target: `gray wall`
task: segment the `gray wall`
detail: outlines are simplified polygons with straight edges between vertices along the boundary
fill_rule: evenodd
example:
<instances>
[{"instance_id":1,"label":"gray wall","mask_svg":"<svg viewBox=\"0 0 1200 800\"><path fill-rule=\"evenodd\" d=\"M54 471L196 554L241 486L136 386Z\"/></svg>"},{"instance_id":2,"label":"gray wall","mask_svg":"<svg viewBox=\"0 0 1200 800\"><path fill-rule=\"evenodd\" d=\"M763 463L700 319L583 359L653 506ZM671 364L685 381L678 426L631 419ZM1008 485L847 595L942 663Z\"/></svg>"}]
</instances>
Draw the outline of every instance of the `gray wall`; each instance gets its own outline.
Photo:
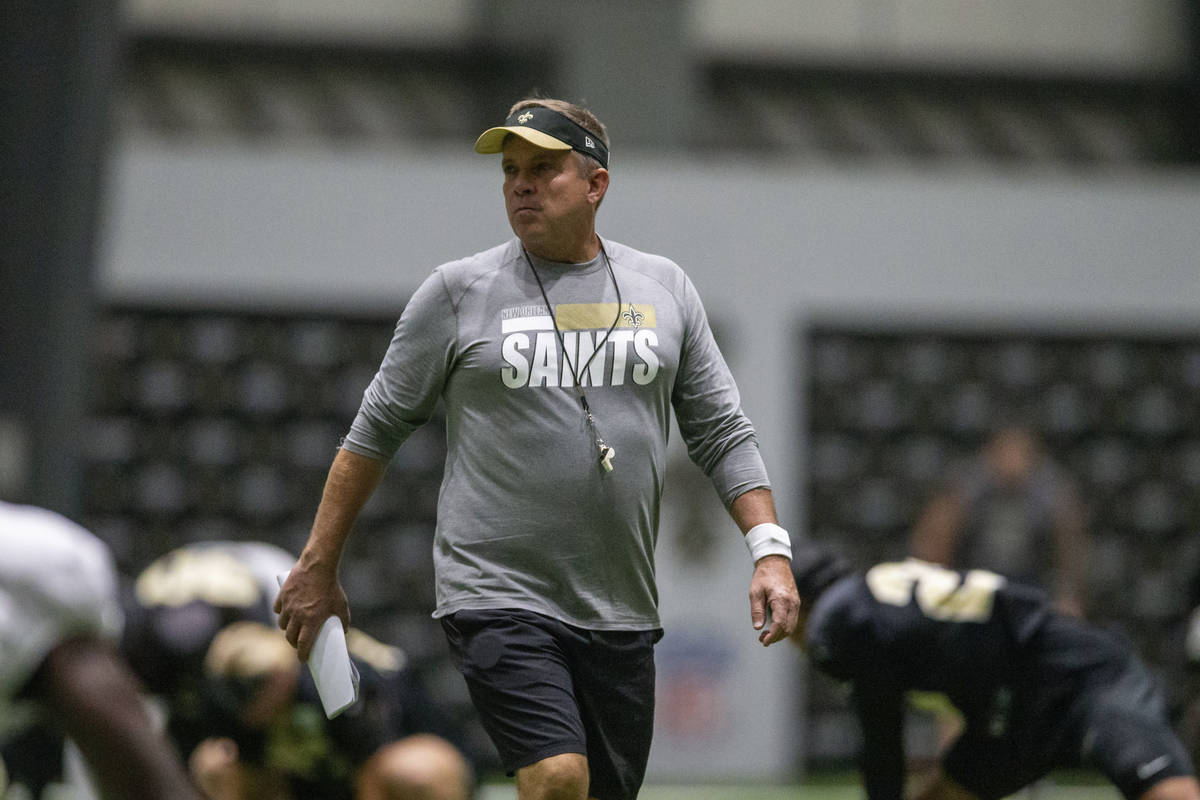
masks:
<instances>
[{"instance_id":1,"label":"gray wall","mask_svg":"<svg viewBox=\"0 0 1200 800\"><path fill-rule=\"evenodd\" d=\"M968 325L1027 323L1041 329L1200 330L1200 174L994 173L947 168L933 172L836 169L785 163L654 159L623 155L599 219L601 235L674 258L690 273L722 331L748 414L756 421L785 527L803 533L804 420L800 334L816 318ZM128 140L116 156L99 287L107 299L154 299L393 311L436 264L489 246L509 235L500 197L500 173L494 159L451 152L274 150L186 148ZM669 548L660 547L663 611L670 641L696 640L719 668L707 694L719 719L703 730L659 730L652 759L651 777L786 777L799 735L791 673L801 661L788 647L760 648L749 626L745 595L750 563L729 522L716 574L698 575Z\"/></svg>"}]
</instances>

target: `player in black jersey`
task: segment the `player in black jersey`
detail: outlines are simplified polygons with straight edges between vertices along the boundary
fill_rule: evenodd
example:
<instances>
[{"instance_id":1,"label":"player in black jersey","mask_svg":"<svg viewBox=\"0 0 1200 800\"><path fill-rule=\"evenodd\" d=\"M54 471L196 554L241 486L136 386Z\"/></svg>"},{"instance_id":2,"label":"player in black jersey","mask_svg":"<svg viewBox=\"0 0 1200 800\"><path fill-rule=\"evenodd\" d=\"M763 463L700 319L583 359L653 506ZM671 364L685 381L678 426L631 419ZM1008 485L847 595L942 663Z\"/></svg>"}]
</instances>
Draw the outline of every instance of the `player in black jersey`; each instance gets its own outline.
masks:
<instances>
[{"instance_id":1,"label":"player in black jersey","mask_svg":"<svg viewBox=\"0 0 1200 800\"><path fill-rule=\"evenodd\" d=\"M1189 756L1169 725L1162 693L1151 674L1127 644L1109 632L1054 611L1047 595L1039 590L1011 583L998 574L981 570L956 571L915 559L878 565L857 573L837 557L813 545L794 555L792 564L805 613L793 639L803 646L814 668L850 684L852 702L861 725L863 744L860 764L869 800L898 800L904 796L906 777L903 728L906 693L912 690L942 693L964 716L964 729L945 754L931 780L914 795L921 800L984 800L1006 797L1059 768L1084 767L1100 770L1130 800L1200 800L1200 791Z\"/></svg>"},{"instance_id":2,"label":"player in black jersey","mask_svg":"<svg viewBox=\"0 0 1200 800\"><path fill-rule=\"evenodd\" d=\"M122 650L149 693L159 697L166 711L168 732L210 800L279 800L284 797L332 800L466 800L476 788L472 766L452 741L458 737L453 724L441 718L400 648L384 644L351 627L346 640L360 677L358 702L334 719L326 718L309 670L303 668L278 625L272 606L278 587L277 576L290 570L296 557L269 543L251 541L196 541L162 555L138 574L126 599Z\"/></svg>"}]
</instances>

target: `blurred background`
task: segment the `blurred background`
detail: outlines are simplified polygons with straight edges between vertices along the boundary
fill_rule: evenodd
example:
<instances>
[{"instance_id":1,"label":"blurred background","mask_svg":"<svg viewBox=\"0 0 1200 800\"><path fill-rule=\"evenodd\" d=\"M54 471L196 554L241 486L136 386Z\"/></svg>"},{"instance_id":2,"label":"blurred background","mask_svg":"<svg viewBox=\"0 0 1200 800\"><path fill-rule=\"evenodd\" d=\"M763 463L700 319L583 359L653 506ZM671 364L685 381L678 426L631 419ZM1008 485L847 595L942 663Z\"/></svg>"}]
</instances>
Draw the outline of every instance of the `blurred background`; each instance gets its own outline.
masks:
<instances>
[{"instance_id":1,"label":"blurred background","mask_svg":"<svg viewBox=\"0 0 1200 800\"><path fill-rule=\"evenodd\" d=\"M1086 576L1088 616L1127 632L1164 676L1178 676L1188 588L1200 569L1200 5L1194 0L443 0L439 2L271 0L14 0L6 5L2 78L3 314L0 354L0 497L48 505L81 520L107 541L130 574L180 542L257 538L300 550L329 464L408 296L433 267L507 239L497 161L471 152L475 136L533 90L589 105L610 128L613 186L598 223L601 235L677 260L696 282L759 432L784 526L833 544L859 565L905 554L916 516L947 470L1016 409L1078 483L1091 541ZM857 742L835 687L813 685L796 650L758 647L744 606L750 561L704 480L678 453L658 551L665 636L659 650L660 702L650 781L787 781L848 759ZM438 419L405 444L363 518L342 570L358 625L406 650L446 706L470 725L471 708L433 620L430 545L444 448Z\"/></svg>"}]
</instances>

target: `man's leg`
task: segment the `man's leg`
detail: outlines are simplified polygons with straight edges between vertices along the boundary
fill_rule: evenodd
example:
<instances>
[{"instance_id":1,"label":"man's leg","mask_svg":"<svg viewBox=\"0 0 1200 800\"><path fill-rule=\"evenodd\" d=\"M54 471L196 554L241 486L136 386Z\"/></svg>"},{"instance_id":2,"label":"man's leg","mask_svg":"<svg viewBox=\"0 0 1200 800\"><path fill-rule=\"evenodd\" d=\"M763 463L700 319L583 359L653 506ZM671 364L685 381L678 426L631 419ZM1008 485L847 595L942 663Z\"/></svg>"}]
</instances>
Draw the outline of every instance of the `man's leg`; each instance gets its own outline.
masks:
<instances>
[{"instance_id":1,"label":"man's leg","mask_svg":"<svg viewBox=\"0 0 1200 800\"><path fill-rule=\"evenodd\" d=\"M489 610L485 611L461 611L442 620L453 657L463 675L480 720L499 753L507 774L516 775L520 800L586 800L588 787L587 738L575 694L575 680L564 650L564 639L578 636L561 623L538 614L519 610Z\"/></svg>"},{"instance_id":2,"label":"man's leg","mask_svg":"<svg viewBox=\"0 0 1200 800\"><path fill-rule=\"evenodd\" d=\"M516 771L518 800L586 800L589 778L587 760L583 755L574 753L567 753L547 758Z\"/></svg>"},{"instance_id":3,"label":"man's leg","mask_svg":"<svg viewBox=\"0 0 1200 800\"><path fill-rule=\"evenodd\" d=\"M585 728L590 779L589 795L602 800L636 800L643 780L653 737L655 684L654 645L661 635L658 631L581 631L572 641L572 670L576 680L576 695Z\"/></svg>"}]
</instances>

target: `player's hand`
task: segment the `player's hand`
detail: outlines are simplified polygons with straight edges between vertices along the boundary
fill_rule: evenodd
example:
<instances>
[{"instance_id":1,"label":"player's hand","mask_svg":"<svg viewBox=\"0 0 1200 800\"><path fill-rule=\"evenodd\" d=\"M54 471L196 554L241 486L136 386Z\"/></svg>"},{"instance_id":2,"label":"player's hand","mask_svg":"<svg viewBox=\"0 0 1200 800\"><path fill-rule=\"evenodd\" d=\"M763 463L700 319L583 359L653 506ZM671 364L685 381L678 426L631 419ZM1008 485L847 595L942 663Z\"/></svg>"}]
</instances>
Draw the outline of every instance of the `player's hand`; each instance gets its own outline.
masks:
<instances>
[{"instance_id":1,"label":"player's hand","mask_svg":"<svg viewBox=\"0 0 1200 800\"><path fill-rule=\"evenodd\" d=\"M274 608L279 617L279 627L285 631L287 640L296 650L300 661L307 662L316 638L324 622L332 615L340 617L345 627L349 629L350 616L347 598L337 578L336 568L306 565L303 556L290 572L279 593Z\"/></svg>"},{"instance_id":2,"label":"player's hand","mask_svg":"<svg viewBox=\"0 0 1200 800\"><path fill-rule=\"evenodd\" d=\"M781 555L770 555L762 558L756 563L749 594L752 624L755 630L761 631L759 640L766 647L789 636L795 631L798 622L800 602L792 573L789 559ZM766 628L769 611L770 625Z\"/></svg>"},{"instance_id":3,"label":"player's hand","mask_svg":"<svg viewBox=\"0 0 1200 800\"><path fill-rule=\"evenodd\" d=\"M194 781L208 798L236 797L238 793L238 747L232 739L221 737L214 737L203 740L191 754L188 760L188 769Z\"/></svg>"}]
</instances>

